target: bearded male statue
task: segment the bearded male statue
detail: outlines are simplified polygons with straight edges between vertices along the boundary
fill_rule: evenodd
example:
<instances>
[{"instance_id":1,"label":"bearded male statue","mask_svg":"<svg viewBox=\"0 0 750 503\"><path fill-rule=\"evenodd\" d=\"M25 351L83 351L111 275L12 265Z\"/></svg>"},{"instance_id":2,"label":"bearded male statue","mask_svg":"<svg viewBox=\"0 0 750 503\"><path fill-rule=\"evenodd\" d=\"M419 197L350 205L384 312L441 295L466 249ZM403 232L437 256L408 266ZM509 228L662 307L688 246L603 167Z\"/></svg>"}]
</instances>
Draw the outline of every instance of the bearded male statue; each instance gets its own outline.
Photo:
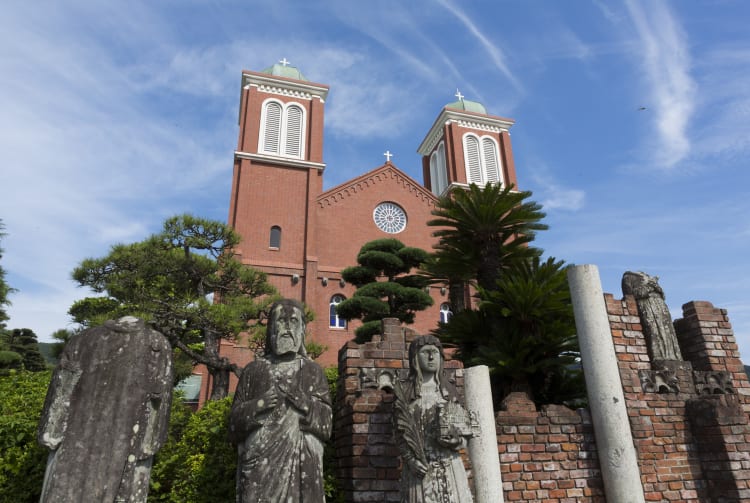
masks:
<instances>
[{"instance_id":1,"label":"bearded male statue","mask_svg":"<svg viewBox=\"0 0 750 503\"><path fill-rule=\"evenodd\" d=\"M307 356L304 345L305 319L303 306L297 300L285 299L272 305L267 328L265 354L247 365L243 371L235 394L229 421L230 439L238 446L237 503L264 502L325 503L323 484L323 456L324 442L330 437L332 425L332 408L327 380L321 367Z\"/></svg>"}]
</instances>

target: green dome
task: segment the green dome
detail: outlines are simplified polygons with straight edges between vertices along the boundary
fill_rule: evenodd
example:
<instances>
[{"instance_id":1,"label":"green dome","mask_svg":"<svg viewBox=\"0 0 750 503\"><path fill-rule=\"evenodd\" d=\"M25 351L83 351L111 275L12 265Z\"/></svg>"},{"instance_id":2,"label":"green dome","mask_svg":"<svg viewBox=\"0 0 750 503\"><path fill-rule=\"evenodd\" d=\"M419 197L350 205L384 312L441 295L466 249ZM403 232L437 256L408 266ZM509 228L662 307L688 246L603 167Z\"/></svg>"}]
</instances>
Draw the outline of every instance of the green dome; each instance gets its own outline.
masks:
<instances>
[{"instance_id":1,"label":"green dome","mask_svg":"<svg viewBox=\"0 0 750 503\"><path fill-rule=\"evenodd\" d=\"M287 64L285 65L281 63L277 63L263 70L262 69L262 73L294 79L298 80L307 81L308 79L303 76L299 70L295 67Z\"/></svg>"},{"instance_id":2,"label":"green dome","mask_svg":"<svg viewBox=\"0 0 750 503\"><path fill-rule=\"evenodd\" d=\"M446 105L447 108L450 108L468 111L487 115L487 112L485 108L481 103L464 99Z\"/></svg>"}]
</instances>

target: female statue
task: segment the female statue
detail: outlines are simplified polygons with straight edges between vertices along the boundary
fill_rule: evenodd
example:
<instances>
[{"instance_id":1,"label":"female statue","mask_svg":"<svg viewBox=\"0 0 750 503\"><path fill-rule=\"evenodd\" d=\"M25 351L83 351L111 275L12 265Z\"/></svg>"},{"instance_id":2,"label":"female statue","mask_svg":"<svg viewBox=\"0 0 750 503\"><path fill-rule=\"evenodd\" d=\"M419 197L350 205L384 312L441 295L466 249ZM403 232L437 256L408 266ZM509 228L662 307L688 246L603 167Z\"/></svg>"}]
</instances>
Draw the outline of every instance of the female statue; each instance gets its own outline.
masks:
<instances>
[{"instance_id":1,"label":"female statue","mask_svg":"<svg viewBox=\"0 0 750 503\"><path fill-rule=\"evenodd\" d=\"M461 406L455 388L443 377L443 348L438 338L429 335L416 338L411 344L409 350L409 374L406 380L396 382L394 388L396 399L394 403L394 432L402 456L401 502L406 503L463 503L472 501L467 478L459 451L464 444L464 438L475 434L470 414Z\"/></svg>"}]
</instances>

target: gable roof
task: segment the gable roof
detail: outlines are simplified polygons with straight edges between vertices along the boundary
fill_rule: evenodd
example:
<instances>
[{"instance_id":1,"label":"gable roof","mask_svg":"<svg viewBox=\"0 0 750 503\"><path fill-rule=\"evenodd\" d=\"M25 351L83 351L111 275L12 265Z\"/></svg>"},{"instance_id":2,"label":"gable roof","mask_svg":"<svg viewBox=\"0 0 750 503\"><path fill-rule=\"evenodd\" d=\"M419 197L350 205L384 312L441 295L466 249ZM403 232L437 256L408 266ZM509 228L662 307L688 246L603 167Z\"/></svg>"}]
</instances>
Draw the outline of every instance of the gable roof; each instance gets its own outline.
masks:
<instances>
[{"instance_id":1,"label":"gable roof","mask_svg":"<svg viewBox=\"0 0 750 503\"><path fill-rule=\"evenodd\" d=\"M388 180L392 180L401 185L416 198L428 205L434 206L438 199L435 195L391 163L387 162L379 167L349 181L343 183L322 193L315 199L319 208L331 206L360 192L372 189L378 184Z\"/></svg>"}]
</instances>

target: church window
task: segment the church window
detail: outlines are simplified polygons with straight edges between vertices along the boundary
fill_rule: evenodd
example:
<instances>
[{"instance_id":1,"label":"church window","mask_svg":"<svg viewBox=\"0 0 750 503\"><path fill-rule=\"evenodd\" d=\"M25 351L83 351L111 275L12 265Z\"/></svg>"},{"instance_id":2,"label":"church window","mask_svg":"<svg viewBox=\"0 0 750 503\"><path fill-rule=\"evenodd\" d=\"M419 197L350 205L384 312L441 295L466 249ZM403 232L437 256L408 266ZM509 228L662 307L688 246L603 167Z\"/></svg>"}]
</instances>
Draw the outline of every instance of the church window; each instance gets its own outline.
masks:
<instances>
[{"instance_id":1,"label":"church window","mask_svg":"<svg viewBox=\"0 0 750 503\"><path fill-rule=\"evenodd\" d=\"M444 191L447 186L447 178L445 156L445 149L444 144L442 141L432 155L430 161L430 176L432 192L438 196Z\"/></svg>"},{"instance_id":2,"label":"church window","mask_svg":"<svg viewBox=\"0 0 750 503\"><path fill-rule=\"evenodd\" d=\"M336 311L336 306L346 298L342 295L337 294L332 297L330 302L329 309L329 327L334 328L346 328L346 320L339 317Z\"/></svg>"},{"instance_id":3,"label":"church window","mask_svg":"<svg viewBox=\"0 0 750 503\"><path fill-rule=\"evenodd\" d=\"M292 105L287 108L286 121L286 134L285 155L298 158L302 157L302 145L303 113L302 108L296 105Z\"/></svg>"},{"instance_id":4,"label":"church window","mask_svg":"<svg viewBox=\"0 0 750 503\"><path fill-rule=\"evenodd\" d=\"M484 136L480 138L473 134L468 134L464 136L464 149L467 181L482 186L488 183L502 183L502 176L500 170L500 165L498 145L494 139L488 136Z\"/></svg>"},{"instance_id":5,"label":"church window","mask_svg":"<svg viewBox=\"0 0 750 503\"><path fill-rule=\"evenodd\" d=\"M373 210L373 219L377 227L381 230L387 233L392 234L400 233L406 228L407 220L406 214L400 206L392 202L382 202Z\"/></svg>"},{"instance_id":6,"label":"church window","mask_svg":"<svg viewBox=\"0 0 750 503\"><path fill-rule=\"evenodd\" d=\"M281 227L277 226L272 226L270 230L270 235L269 246L270 248L279 249L281 240Z\"/></svg>"},{"instance_id":7,"label":"church window","mask_svg":"<svg viewBox=\"0 0 750 503\"><path fill-rule=\"evenodd\" d=\"M261 149L262 152L278 154L280 141L282 117L282 106L277 102L268 102L264 108L263 125L261 132L262 136L261 140L262 144Z\"/></svg>"},{"instance_id":8,"label":"church window","mask_svg":"<svg viewBox=\"0 0 750 503\"><path fill-rule=\"evenodd\" d=\"M275 155L297 158L303 158L304 154L305 111L302 107L294 103L283 104L275 100L268 100L262 107L259 147L259 152Z\"/></svg>"},{"instance_id":9,"label":"church window","mask_svg":"<svg viewBox=\"0 0 750 503\"><path fill-rule=\"evenodd\" d=\"M446 323L449 321L453 314L450 307L450 304L446 303L442 303L440 306L440 322L442 323Z\"/></svg>"}]
</instances>

